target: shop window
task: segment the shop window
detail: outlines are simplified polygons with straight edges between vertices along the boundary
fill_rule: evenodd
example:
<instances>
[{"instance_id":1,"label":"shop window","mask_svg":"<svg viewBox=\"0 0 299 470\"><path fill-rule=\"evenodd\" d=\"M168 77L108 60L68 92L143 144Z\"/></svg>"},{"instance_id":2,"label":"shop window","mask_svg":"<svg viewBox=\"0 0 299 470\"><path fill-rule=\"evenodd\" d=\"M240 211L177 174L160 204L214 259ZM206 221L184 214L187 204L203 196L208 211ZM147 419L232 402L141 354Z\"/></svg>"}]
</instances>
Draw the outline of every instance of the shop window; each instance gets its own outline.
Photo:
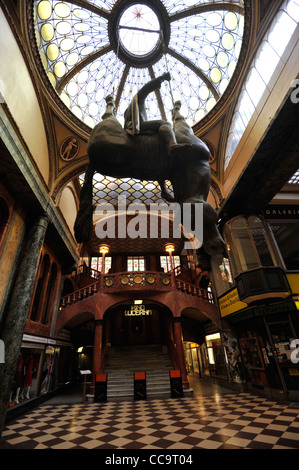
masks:
<instances>
[{"instance_id":1,"label":"shop window","mask_svg":"<svg viewBox=\"0 0 299 470\"><path fill-rule=\"evenodd\" d=\"M103 258L101 257L92 257L91 260L91 276L93 277L97 277L97 274L101 272L102 272L102 266ZM111 264L112 260L111 257L105 257L105 261L104 263L105 267L104 272L105 274L108 273L111 268Z\"/></svg>"},{"instance_id":2,"label":"shop window","mask_svg":"<svg viewBox=\"0 0 299 470\"><path fill-rule=\"evenodd\" d=\"M226 226L224 230L224 234L225 240L227 244L227 248L231 267L233 276L235 277L238 273L239 271L233 247L232 235L230 230L228 226Z\"/></svg>"},{"instance_id":3,"label":"shop window","mask_svg":"<svg viewBox=\"0 0 299 470\"><path fill-rule=\"evenodd\" d=\"M220 344L220 334L218 333L217 333L210 335L206 336L206 341L208 356L210 365L215 365L215 361L214 346Z\"/></svg>"},{"instance_id":4,"label":"shop window","mask_svg":"<svg viewBox=\"0 0 299 470\"><path fill-rule=\"evenodd\" d=\"M236 218L227 224L224 229L224 237L227 244L228 254L233 277L235 277L240 273L266 266L275 266L277 265L274 251L269 239L268 235L262 222L257 216L249 216L248 219L241 217Z\"/></svg>"},{"instance_id":5,"label":"shop window","mask_svg":"<svg viewBox=\"0 0 299 470\"><path fill-rule=\"evenodd\" d=\"M167 273L167 272L171 271L171 265L170 256L160 256L160 265L163 270ZM175 270L177 270L180 265L180 256L174 255L176 256L172 256L172 261L174 271Z\"/></svg>"},{"instance_id":6,"label":"shop window","mask_svg":"<svg viewBox=\"0 0 299 470\"><path fill-rule=\"evenodd\" d=\"M258 268L260 265L257 255L252 242L246 221L244 218L237 218L232 222L231 227L232 232L233 236L234 246L236 250L238 257L239 264L241 271L246 271L251 269Z\"/></svg>"},{"instance_id":7,"label":"shop window","mask_svg":"<svg viewBox=\"0 0 299 470\"><path fill-rule=\"evenodd\" d=\"M142 256L137 256L135 257L128 257L127 260L127 271L131 272L140 271L145 271L145 258Z\"/></svg>"},{"instance_id":8,"label":"shop window","mask_svg":"<svg viewBox=\"0 0 299 470\"><path fill-rule=\"evenodd\" d=\"M227 368L225 359L224 350L221 339L220 333L215 333L205 337L206 341L210 370L212 376L219 377L227 379Z\"/></svg>"},{"instance_id":9,"label":"shop window","mask_svg":"<svg viewBox=\"0 0 299 470\"><path fill-rule=\"evenodd\" d=\"M275 223L270 223L271 229L276 241L285 265L287 270L299 270L299 242L298 238L299 228L299 222L285 222L287 223L280 222Z\"/></svg>"},{"instance_id":10,"label":"shop window","mask_svg":"<svg viewBox=\"0 0 299 470\"><path fill-rule=\"evenodd\" d=\"M274 259L274 255L271 255L272 249L270 244L267 240L265 230L261 221L257 216L251 216L248 218L248 222L252 237L254 241L254 244L259 256L260 262L262 266L274 266L273 258Z\"/></svg>"}]
</instances>

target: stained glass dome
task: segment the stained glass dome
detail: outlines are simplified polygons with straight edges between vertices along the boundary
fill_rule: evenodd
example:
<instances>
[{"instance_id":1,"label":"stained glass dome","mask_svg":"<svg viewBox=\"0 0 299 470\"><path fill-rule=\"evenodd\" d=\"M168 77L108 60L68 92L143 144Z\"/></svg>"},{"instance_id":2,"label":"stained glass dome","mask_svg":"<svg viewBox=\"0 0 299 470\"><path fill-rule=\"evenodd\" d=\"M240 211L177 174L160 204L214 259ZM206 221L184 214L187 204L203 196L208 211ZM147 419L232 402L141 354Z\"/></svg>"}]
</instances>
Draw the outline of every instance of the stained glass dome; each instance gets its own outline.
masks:
<instances>
[{"instance_id":1,"label":"stained glass dome","mask_svg":"<svg viewBox=\"0 0 299 470\"><path fill-rule=\"evenodd\" d=\"M215 105L225 91L233 75L241 50L244 25L244 2L240 0L223 1L209 0L80 0L69 2L46 0L34 1L34 15L36 38L41 60L49 80L65 105L82 121L92 129L100 119L106 107L105 97L114 93L118 119L122 122L124 112L136 91L153 78L169 71L172 78L171 82L164 82L158 93L152 93L147 100L148 119L170 119L174 100L182 100L181 112L191 126L202 119Z\"/></svg>"}]
</instances>

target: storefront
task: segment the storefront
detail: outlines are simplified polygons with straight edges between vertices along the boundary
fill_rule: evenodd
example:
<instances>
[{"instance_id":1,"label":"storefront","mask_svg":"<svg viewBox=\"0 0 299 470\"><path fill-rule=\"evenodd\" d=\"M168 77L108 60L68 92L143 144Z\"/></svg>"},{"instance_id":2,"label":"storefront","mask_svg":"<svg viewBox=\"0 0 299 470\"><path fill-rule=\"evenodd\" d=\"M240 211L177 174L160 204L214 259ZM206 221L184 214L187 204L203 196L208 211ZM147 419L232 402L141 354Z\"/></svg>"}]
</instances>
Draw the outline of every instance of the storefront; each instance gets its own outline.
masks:
<instances>
[{"instance_id":1,"label":"storefront","mask_svg":"<svg viewBox=\"0 0 299 470\"><path fill-rule=\"evenodd\" d=\"M296 359L296 342L294 342L298 337L299 314L297 302L291 300L273 301L263 305L250 307L246 303L239 301L237 289L233 289L219 299L220 315L229 322L236 336L242 360L244 375L249 390L255 393L260 392L273 399L286 399L292 401L299 401L299 365Z\"/></svg>"},{"instance_id":2,"label":"storefront","mask_svg":"<svg viewBox=\"0 0 299 470\"><path fill-rule=\"evenodd\" d=\"M48 338L24 334L15 374L13 385L10 398L10 408L23 403L27 400L35 398L52 390L66 383L71 380L73 351L71 344L69 342Z\"/></svg>"},{"instance_id":3,"label":"storefront","mask_svg":"<svg viewBox=\"0 0 299 470\"><path fill-rule=\"evenodd\" d=\"M187 372L191 377L201 378L209 374L209 370L206 350L205 345L200 346L199 344L190 342L184 342L185 355L186 361L186 366Z\"/></svg>"}]
</instances>

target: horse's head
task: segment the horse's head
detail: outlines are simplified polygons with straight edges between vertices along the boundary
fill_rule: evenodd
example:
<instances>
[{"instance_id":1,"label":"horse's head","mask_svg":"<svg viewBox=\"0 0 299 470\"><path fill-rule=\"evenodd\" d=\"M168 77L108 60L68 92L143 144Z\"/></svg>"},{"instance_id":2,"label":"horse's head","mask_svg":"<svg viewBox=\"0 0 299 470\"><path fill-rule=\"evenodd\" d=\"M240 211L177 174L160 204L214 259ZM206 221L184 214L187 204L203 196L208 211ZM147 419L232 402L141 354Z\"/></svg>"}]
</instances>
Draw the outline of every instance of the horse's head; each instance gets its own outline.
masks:
<instances>
[{"instance_id":1,"label":"horse's head","mask_svg":"<svg viewBox=\"0 0 299 470\"><path fill-rule=\"evenodd\" d=\"M208 203L204 202L203 215L203 246L206 253L210 256L223 253L224 254L226 250L226 245L219 231L217 226L217 222L218 216L216 210L211 206Z\"/></svg>"}]
</instances>

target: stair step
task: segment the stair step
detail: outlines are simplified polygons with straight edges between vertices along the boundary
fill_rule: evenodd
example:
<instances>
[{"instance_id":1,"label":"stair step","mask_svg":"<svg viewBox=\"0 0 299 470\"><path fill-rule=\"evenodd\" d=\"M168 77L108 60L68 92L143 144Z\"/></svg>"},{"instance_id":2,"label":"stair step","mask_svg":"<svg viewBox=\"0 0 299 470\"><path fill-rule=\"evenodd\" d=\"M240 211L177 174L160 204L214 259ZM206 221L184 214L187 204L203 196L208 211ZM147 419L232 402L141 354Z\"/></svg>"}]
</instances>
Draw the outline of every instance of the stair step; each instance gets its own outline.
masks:
<instances>
[{"instance_id":1,"label":"stair step","mask_svg":"<svg viewBox=\"0 0 299 470\"><path fill-rule=\"evenodd\" d=\"M126 346L110 348L107 362L105 370L107 374L107 398L132 398L134 395L134 372L146 372L146 390L147 396L171 396L169 372L173 367L166 347L161 345L148 345L146 346Z\"/></svg>"}]
</instances>

